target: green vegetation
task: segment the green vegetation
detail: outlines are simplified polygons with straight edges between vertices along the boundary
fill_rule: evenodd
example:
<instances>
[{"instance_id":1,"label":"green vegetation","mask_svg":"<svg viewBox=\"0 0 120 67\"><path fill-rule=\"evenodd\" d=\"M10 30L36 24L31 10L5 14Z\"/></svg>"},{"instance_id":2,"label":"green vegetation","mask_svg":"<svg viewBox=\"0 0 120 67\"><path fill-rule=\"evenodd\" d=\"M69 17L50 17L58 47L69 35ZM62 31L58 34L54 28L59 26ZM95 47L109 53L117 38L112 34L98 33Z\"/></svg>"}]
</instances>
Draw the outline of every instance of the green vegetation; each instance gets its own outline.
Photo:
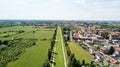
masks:
<instances>
[{"instance_id":1,"label":"green vegetation","mask_svg":"<svg viewBox=\"0 0 120 67\"><path fill-rule=\"evenodd\" d=\"M35 46L32 47L28 49L27 50L19 59L14 62L9 63L8 66L9 67L42 67L44 62L47 58L47 56L48 50L47 50L49 47L50 42L48 40L47 42L43 41L37 42L39 41L37 41ZM44 52L43 53L43 51L44 51Z\"/></svg>"},{"instance_id":2,"label":"green vegetation","mask_svg":"<svg viewBox=\"0 0 120 67\"><path fill-rule=\"evenodd\" d=\"M74 54L76 58L76 59L80 61L81 64L84 59L86 63L91 63L91 59L92 60L90 55L81 47L74 42L68 42L68 44L72 53L74 53Z\"/></svg>"},{"instance_id":3,"label":"green vegetation","mask_svg":"<svg viewBox=\"0 0 120 67\"><path fill-rule=\"evenodd\" d=\"M0 40L10 40L19 38L25 34L32 32L31 33L33 32L31 31L38 30L36 29L31 26L23 26L25 27L21 26L14 26L12 27L0 28L0 37L1 35ZM31 38L31 37L30 36L30 38Z\"/></svg>"},{"instance_id":4,"label":"green vegetation","mask_svg":"<svg viewBox=\"0 0 120 67\"><path fill-rule=\"evenodd\" d=\"M14 27L0 28L0 33L1 31L0 35L6 35L7 33L11 36L5 37L0 37L0 67L5 67L7 65L9 67L42 67L44 63L47 58L48 49L50 46L54 32L54 28L35 28L31 26L12 26ZM3 32L7 32L4 34L3 33ZM34 33L32 32L35 31Z\"/></svg>"},{"instance_id":5,"label":"green vegetation","mask_svg":"<svg viewBox=\"0 0 120 67\"><path fill-rule=\"evenodd\" d=\"M55 63L55 67L64 67L64 61L62 47L62 37L61 36L62 32L60 27L57 28L56 40L55 44L56 46L56 50Z\"/></svg>"},{"instance_id":6,"label":"green vegetation","mask_svg":"<svg viewBox=\"0 0 120 67\"><path fill-rule=\"evenodd\" d=\"M0 49L0 58L1 60L0 59L1 66L0 67L5 67L8 62L17 60L26 50L26 48L33 46L33 42L34 44L35 40L28 40L18 39L16 40L12 41L14 40L7 42L10 44L5 45L6 47Z\"/></svg>"},{"instance_id":7,"label":"green vegetation","mask_svg":"<svg viewBox=\"0 0 120 67\"><path fill-rule=\"evenodd\" d=\"M47 58L48 49L50 46L51 41L54 31L53 29L41 29L40 31L36 31L34 35L34 38L37 39L36 45L28 49L25 54L22 55L18 60L14 62L9 64L8 67L42 67L44 62ZM27 38L31 36L25 35L21 37L26 37ZM32 34L31 32L30 34Z\"/></svg>"},{"instance_id":8,"label":"green vegetation","mask_svg":"<svg viewBox=\"0 0 120 67\"><path fill-rule=\"evenodd\" d=\"M103 38L105 39L109 39L109 34L107 32L104 36L103 34Z\"/></svg>"},{"instance_id":9,"label":"green vegetation","mask_svg":"<svg viewBox=\"0 0 120 67\"><path fill-rule=\"evenodd\" d=\"M47 59L43 65L43 67L50 67L49 59L48 61Z\"/></svg>"},{"instance_id":10,"label":"green vegetation","mask_svg":"<svg viewBox=\"0 0 120 67\"><path fill-rule=\"evenodd\" d=\"M106 29L110 30L114 29L119 32L120 32L120 26L118 25L119 26L115 25L105 24L100 24L100 25L102 29Z\"/></svg>"},{"instance_id":11,"label":"green vegetation","mask_svg":"<svg viewBox=\"0 0 120 67\"><path fill-rule=\"evenodd\" d=\"M111 46L109 50L105 50L104 53L110 55L112 55L114 53L115 49Z\"/></svg>"}]
</instances>

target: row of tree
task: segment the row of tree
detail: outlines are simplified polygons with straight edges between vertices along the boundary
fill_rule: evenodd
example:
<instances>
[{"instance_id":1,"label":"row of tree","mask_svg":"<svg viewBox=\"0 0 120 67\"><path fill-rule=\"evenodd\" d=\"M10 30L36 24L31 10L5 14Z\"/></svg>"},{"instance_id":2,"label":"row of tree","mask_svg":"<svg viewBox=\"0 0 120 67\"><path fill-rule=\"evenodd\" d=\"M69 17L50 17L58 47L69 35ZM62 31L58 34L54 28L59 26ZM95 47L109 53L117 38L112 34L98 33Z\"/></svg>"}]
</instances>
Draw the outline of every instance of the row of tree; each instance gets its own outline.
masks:
<instances>
[{"instance_id":1,"label":"row of tree","mask_svg":"<svg viewBox=\"0 0 120 67\"><path fill-rule=\"evenodd\" d=\"M46 61L44 62L43 67L50 67L50 63L52 58L53 50L53 49L55 45L56 36L57 30L57 26L56 28L51 42L50 48L48 50L48 57Z\"/></svg>"}]
</instances>

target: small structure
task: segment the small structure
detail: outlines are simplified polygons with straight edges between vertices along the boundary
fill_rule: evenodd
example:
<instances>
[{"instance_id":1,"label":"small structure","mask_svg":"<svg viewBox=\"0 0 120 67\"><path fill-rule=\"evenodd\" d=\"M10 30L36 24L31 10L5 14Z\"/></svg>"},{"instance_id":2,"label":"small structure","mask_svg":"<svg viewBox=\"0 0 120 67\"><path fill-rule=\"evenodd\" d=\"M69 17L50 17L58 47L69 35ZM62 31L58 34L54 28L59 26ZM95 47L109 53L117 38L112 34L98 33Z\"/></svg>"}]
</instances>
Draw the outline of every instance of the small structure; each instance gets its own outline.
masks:
<instances>
[{"instance_id":1,"label":"small structure","mask_svg":"<svg viewBox=\"0 0 120 67\"><path fill-rule=\"evenodd\" d=\"M120 38L120 32L110 32L109 36L109 40L119 40Z\"/></svg>"}]
</instances>

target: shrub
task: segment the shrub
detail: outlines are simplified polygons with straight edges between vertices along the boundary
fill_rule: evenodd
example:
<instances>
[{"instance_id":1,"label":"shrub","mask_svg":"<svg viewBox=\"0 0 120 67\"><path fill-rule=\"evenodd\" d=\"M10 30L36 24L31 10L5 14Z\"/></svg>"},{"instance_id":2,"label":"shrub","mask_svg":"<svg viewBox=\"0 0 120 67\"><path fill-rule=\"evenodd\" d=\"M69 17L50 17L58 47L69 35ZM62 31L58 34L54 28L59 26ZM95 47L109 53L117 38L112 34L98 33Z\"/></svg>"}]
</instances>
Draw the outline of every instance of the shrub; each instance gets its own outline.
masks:
<instances>
[{"instance_id":1,"label":"shrub","mask_svg":"<svg viewBox=\"0 0 120 67\"><path fill-rule=\"evenodd\" d=\"M50 67L50 65L49 60L46 60L43 65L43 67Z\"/></svg>"},{"instance_id":2,"label":"shrub","mask_svg":"<svg viewBox=\"0 0 120 67\"><path fill-rule=\"evenodd\" d=\"M33 44L34 45L36 45L35 41Z\"/></svg>"}]
</instances>

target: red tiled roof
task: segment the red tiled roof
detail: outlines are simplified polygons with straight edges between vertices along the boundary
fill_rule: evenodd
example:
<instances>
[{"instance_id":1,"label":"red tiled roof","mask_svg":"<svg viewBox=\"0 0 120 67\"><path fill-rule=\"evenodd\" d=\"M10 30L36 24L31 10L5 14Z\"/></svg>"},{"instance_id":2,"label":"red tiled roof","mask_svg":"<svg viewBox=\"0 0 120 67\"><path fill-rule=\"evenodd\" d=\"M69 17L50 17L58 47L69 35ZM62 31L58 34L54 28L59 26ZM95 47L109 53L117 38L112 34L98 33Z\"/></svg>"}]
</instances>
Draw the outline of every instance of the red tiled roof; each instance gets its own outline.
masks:
<instances>
[{"instance_id":1,"label":"red tiled roof","mask_svg":"<svg viewBox=\"0 0 120 67\"><path fill-rule=\"evenodd\" d=\"M110 63L115 63L119 62L110 56L105 54L104 55L104 56L106 60L112 62Z\"/></svg>"},{"instance_id":2,"label":"red tiled roof","mask_svg":"<svg viewBox=\"0 0 120 67\"><path fill-rule=\"evenodd\" d=\"M120 51L120 48L116 48L115 50Z\"/></svg>"},{"instance_id":3,"label":"red tiled roof","mask_svg":"<svg viewBox=\"0 0 120 67\"><path fill-rule=\"evenodd\" d=\"M100 52L104 57L106 60L111 62L112 63L117 63L118 61L110 56L105 54L102 52Z\"/></svg>"},{"instance_id":4,"label":"red tiled roof","mask_svg":"<svg viewBox=\"0 0 120 67\"><path fill-rule=\"evenodd\" d=\"M100 49L104 51L105 50L107 50L107 48L103 47Z\"/></svg>"}]
</instances>

